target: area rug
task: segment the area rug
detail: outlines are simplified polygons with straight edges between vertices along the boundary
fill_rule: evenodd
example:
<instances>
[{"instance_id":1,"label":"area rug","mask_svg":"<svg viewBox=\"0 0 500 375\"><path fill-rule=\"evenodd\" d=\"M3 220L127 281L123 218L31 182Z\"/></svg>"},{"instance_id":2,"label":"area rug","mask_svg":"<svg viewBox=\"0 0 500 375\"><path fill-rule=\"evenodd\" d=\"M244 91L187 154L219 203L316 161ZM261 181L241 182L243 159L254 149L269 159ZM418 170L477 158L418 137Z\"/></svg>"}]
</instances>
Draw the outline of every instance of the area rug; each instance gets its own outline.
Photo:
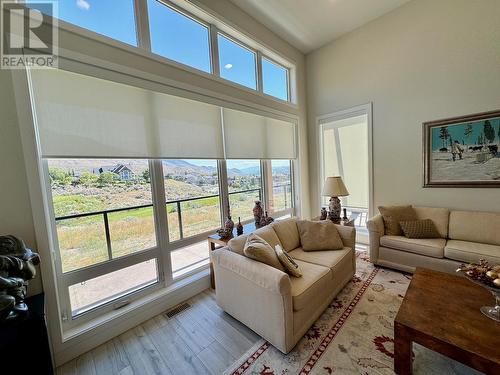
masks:
<instances>
[{"instance_id":1,"label":"area rug","mask_svg":"<svg viewBox=\"0 0 500 375\"><path fill-rule=\"evenodd\" d=\"M315 374L393 374L394 343L393 336L393 322L411 279L411 275L373 266L370 262L366 253L357 252L357 269L356 274L289 354L285 355L264 340L260 341L224 372L224 375L281 375L298 374L302 375ZM414 373L428 375L461 374L480 374L474 370L420 346L414 344Z\"/></svg>"}]
</instances>

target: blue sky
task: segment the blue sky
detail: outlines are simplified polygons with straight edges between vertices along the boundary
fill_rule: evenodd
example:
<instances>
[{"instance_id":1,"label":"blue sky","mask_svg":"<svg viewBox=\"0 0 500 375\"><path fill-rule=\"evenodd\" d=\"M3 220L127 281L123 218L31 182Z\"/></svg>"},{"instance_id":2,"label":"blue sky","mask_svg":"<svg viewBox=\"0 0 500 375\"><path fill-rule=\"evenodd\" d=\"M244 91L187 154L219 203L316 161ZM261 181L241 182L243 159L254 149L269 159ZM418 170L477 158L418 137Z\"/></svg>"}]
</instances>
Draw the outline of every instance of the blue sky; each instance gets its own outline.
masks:
<instances>
[{"instance_id":1,"label":"blue sky","mask_svg":"<svg viewBox=\"0 0 500 375\"><path fill-rule=\"evenodd\" d=\"M463 139L465 144L475 144L477 140L478 136L484 133L484 120L475 122L464 123L453 125L447 127L448 131L451 136L452 140L458 140L461 144ZM437 150L443 146L442 141L439 137L441 127L437 127L432 129L432 149ZM496 119L489 120L491 124L495 131L496 139L495 137L495 142L498 142L499 134L498 136L500 125L500 118L494 118ZM472 124L473 131L471 135L468 139L465 138L464 133L465 129L468 124ZM446 145L449 146L449 140Z\"/></svg>"},{"instance_id":2,"label":"blue sky","mask_svg":"<svg viewBox=\"0 0 500 375\"><path fill-rule=\"evenodd\" d=\"M209 73L211 72L208 28L199 23L176 12L155 0L148 0L148 6L152 51L157 54ZM65 21L137 47L137 42L133 0L59 0L59 18ZM221 77L253 89L256 89L255 54L219 34L218 40L219 46L219 60ZM287 101L287 75L285 69L265 59L263 59L263 84L265 93ZM37 4L30 4L35 9Z\"/></svg>"}]
</instances>

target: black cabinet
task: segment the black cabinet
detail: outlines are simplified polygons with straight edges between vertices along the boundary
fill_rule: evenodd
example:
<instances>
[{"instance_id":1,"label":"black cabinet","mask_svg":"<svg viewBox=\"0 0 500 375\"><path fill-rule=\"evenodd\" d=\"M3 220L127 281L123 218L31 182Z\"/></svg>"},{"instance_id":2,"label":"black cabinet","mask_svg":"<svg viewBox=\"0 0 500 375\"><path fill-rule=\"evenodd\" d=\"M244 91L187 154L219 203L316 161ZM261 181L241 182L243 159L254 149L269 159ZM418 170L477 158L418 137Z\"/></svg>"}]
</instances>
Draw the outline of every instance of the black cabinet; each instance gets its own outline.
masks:
<instances>
[{"instance_id":1,"label":"black cabinet","mask_svg":"<svg viewBox=\"0 0 500 375\"><path fill-rule=\"evenodd\" d=\"M26 302L29 308L29 314L27 318L22 320L0 323L0 373L6 375L29 374L46 375L54 373L52 363L44 310L44 293L27 298Z\"/></svg>"}]
</instances>

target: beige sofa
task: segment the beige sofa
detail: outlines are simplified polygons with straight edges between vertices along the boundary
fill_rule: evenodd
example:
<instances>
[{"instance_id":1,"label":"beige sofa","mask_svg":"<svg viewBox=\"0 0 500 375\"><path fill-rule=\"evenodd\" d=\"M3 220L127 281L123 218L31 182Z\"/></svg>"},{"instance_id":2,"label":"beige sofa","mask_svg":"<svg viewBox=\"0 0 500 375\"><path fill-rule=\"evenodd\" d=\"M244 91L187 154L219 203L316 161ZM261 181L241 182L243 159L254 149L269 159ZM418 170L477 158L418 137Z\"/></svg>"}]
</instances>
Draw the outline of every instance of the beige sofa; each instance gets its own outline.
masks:
<instances>
[{"instance_id":1,"label":"beige sofa","mask_svg":"<svg viewBox=\"0 0 500 375\"><path fill-rule=\"evenodd\" d=\"M301 267L303 276L299 278L290 276L286 273L263 263L250 259L242 254L247 235L243 235L231 240L226 247L212 251L212 261L214 265L217 303L221 308L256 332L284 353L288 353L305 333L333 299L351 279L355 272L355 229L351 227L337 226L344 245L343 250L304 252L300 244L300 238L295 219L291 218L254 231L272 246L280 244L295 260Z\"/></svg>"},{"instance_id":2,"label":"beige sofa","mask_svg":"<svg viewBox=\"0 0 500 375\"><path fill-rule=\"evenodd\" d=\"M461 263L477 262L481 259L485 259L493 264L500 264L500 213L480 212L451 210L444 208L414 207L418 219L432 219L441 237L442 238L428 239L409 239L403 236L393 236L385 235L383 217L379 214L368 221L370 244L370 261L376 264L409 272L413 272L416 267L423 267L446 272L454 272Z\"/></svg>"}]
</instances>

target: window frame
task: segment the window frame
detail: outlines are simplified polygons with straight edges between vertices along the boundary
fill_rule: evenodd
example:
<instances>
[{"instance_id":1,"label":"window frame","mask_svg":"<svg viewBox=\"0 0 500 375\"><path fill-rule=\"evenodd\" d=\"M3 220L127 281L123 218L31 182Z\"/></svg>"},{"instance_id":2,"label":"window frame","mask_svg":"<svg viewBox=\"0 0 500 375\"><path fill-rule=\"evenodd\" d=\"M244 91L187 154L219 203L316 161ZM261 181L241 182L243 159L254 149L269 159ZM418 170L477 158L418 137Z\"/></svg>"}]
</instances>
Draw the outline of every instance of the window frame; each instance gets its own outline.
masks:
<instances>
[{"instance_id":1,"label":"window frame","mask_svg":"<svg viewBox=\"0 0 500 375\"><path fill-rule=\"evenodd\" d=\"M266 93L264 91L264 77L263 68L261 68L262 84L262 92L265 96L279 100L287 102L291 102L291 83L290 85L291 75L290 68L287 67L273 59L262 53L261 58L261 66L263 60L267 60L267 61L284 69L285 69L286 73L287 99L285 100L282 99Z\"/></svg>"},{"instance_id":2,"label":"window frame","mask_svg":"<svg viewBox=\"0 0 500 375\"><path fill-rule=\"evenodd\" d=\"M259 71L259 51L254 49L225 32L217 29L218 30L214 30L216 33L215 39L217 40L217 54L219 69L219 77L223 80L244 88L262 93L261 76L262 76ZM225 38L231 42L250 52L254 55L255 79L255 89L225 78L220 75L221 70L220 63L220 50L218 40L219 35Z\"/></svg>"},{"instance_id":3,"label":"window frame","mask_svg":"<svg viewBox=\"0 0 500 375\"><path fill-rule=\"evenodd\" d=\"M152 51L151 36L151 30L149 20L149 13L148 0L134 0L136 4L139 3L145 3L147 16L147 34L148 46L147 50L152 54L159 57L183 66L193 69L198 72L202 72L211 76L215 74L214 63L213 50L212 25L175 4L171 2L163 0L153 0L181 15L193 21L206 28L208 33L208 46L210 71L208 72L199 69L154 52ZM139 25L135 26L138 30ZM140 5L136 5L137 8Z\"/></svg>"},{"instance_id":4,"label":"window frame","mask_svg":"<svg viewBox=\"0 0 500 375\"><path fill-rule=\"evenodd\" d=\"M202 25L209 28L209 47L211 72L206 72L158 54L152 52L149 24L149 17L147 0L134 0L134 15L137 39L137 47L113 38L79 26L60 19L57 22L59 28L68 32L118 48L186 71L219 82L282 104L297 108L296 89L295 80L292 88L292 75L296 75L296 64L278 54L261 42L250 38L244 33L227 24L222 20L194 5L187 3L185 7L178 4L177 0L155 0ZM223 78L220 75L217 37L217 33L221 33L239 45L256 53L256 90ZM263 93L262 76L262 66L261 62L262 56L287 69L289 73L288 80L288 101ZM253 47L240 39L249 39L257 47ZM202 16L196 15L187 8L197 9L196 14L201 12ZM64 49L60 49L61 58L65 53ZM278 62L276 58L270 56L274 55L285 63Z\"/></svg>"}]
</instances>

